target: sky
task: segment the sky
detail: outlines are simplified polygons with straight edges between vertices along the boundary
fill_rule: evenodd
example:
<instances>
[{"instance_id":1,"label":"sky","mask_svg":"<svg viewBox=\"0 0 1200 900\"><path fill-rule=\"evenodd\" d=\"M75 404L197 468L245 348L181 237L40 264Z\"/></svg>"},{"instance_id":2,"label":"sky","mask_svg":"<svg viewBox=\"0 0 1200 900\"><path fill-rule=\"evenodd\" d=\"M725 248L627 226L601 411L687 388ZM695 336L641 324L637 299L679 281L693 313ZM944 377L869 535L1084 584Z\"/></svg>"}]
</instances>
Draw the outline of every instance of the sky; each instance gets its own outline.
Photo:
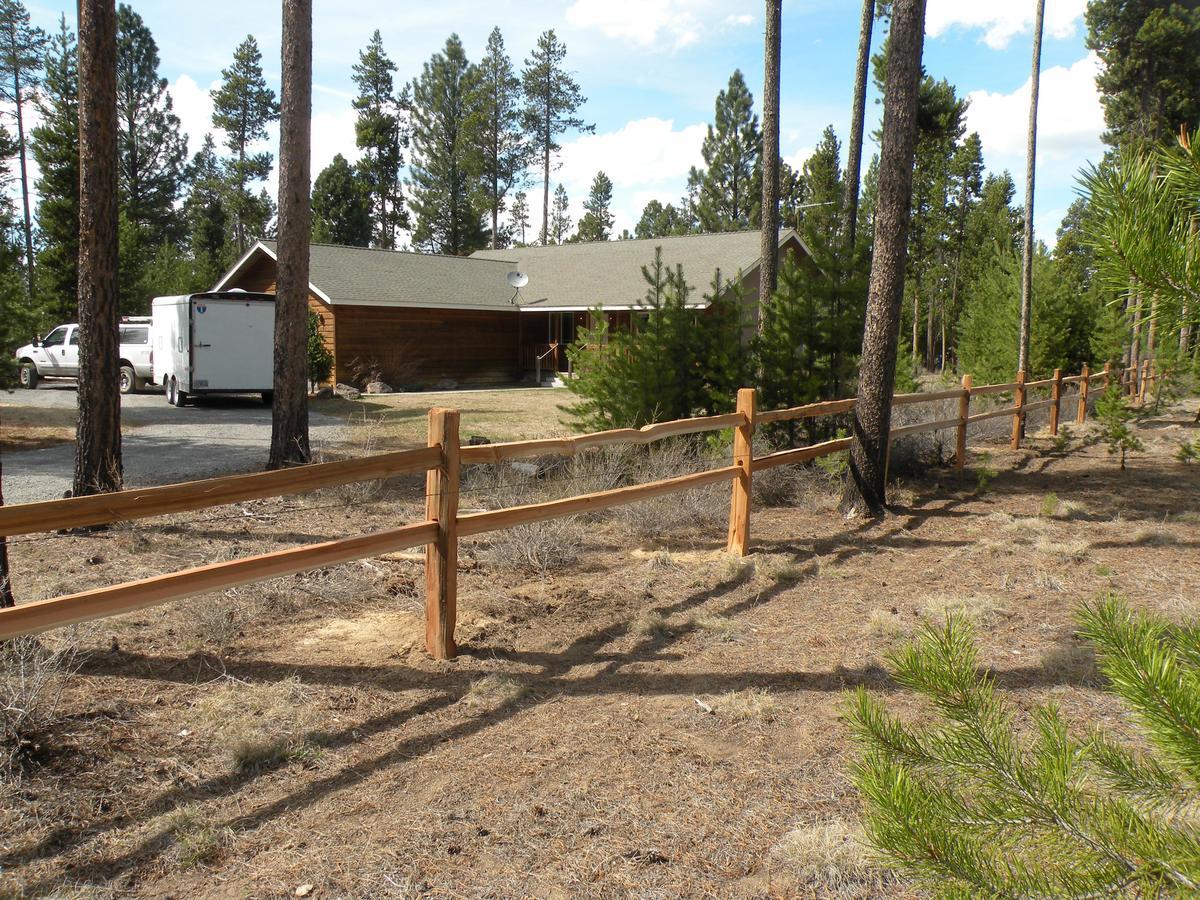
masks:
<instances>
[{"instance_id":1,"label":"sky","mask_svg":"<svg viewBox=\"0 0 1200 900\"><path fill-rule=\"evenodd\" d=\"M595 128L594 134L567 134L552 183L564 183L577 221L594 174L602 168L614 182L615 232L634 227L647 201L678 202L690 167L702 164L700 148L717 94L740 68L758 104L762 88L763 3L746 0L446 0L418 2L389 0L314 0L313 177L338 153L355 160L352 65L376 28L397 68L397 82L411 80L452 31L458 33L472 58L481 57L490 29L499 26L518 69L542 31L553 27L567 47L567 61L588 100L580 112ZM928 0L925 66L931 76L948 79L970 101L967 128L980 134L989 171L1010 170L1023 199L1034 0ZM1099 61L1085 48L1084 0L1047 0L1040 103L1035 226L1038 238L1052 245L1055 231L1074 196L1078 169L1102 155L1103 114L1094 83ZM238 43L252 33L261 47L267 83L279 92L280 3L261 0L208 0L199 4L172 0L138 0L134 4L159 44L161 68L194 153L211 127L211 93ZM783 0L781 149L788 162L800 167L830 123L843 141L848 133L861 8L859 0ZM62 13L74 31L74 3L39 0L28 4L35 25L54 31ZM871 95L868 130L875 130L883 109ZM540 175L531 175L530 194L540 215ZM278 131L274 128L264 148L277 152ZM878 148L868 142L863 165Z\"/></svg>"}]
</instances>

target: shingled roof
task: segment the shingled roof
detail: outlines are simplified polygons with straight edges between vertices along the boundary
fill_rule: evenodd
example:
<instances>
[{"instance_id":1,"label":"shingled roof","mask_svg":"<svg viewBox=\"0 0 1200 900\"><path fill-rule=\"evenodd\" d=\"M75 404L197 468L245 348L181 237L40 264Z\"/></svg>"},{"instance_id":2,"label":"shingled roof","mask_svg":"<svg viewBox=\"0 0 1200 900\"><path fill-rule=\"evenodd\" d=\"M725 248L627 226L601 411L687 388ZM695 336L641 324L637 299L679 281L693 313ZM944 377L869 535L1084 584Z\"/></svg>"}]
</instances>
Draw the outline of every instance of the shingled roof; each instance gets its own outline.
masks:
<instances>
[{"instance_id":1,"label":"shingled roof","mask_svg":"<svg viewBox=\"0 0 1200 900\"><path fill-rule=\"evenodd\" d=\"M537 309L568 309L585 310L601 305L608 309L637 306L648 290L641 269L653 261L656 248L661 246L663 263L671 268L681 265L691 291L689 302L700 307L707 304L703 297L719 269L723 283L757 269L760 256L760 231L741 231L632 240L610 241L476 251L470 258L477 260L505 260L530 278L522 292L524 304L537 303ZM785 229L780 236L780 246L794 241L803 251L808 252L793 229Z\"/></svg>"},{"instance_id":2,"label":"shingled roof","mask_svg":"<svg viewBox=\"0 0 1200 900\"><path fill-rule=\"evenodd\" d=\"M530 277L521 294L520 305L532 311L636 308L647 291L641 268L653 261L656 246L662 246L664 263L672 268L681 264L692 291L690 303L705 306L704 296L717 269L725 282L758 267L760 234L757 230L660 238L479 251L467 258L399 251L380 250L313 243L310 250L310 283L314 293L330 304L458 309L511 309L512 290L507 283L507 274L517 269ZM260 240L219 281L214 291L237 285L237 276L263 252L275 260L277 242ZM780 234L780 246L792 242L806 251L795 232L789 228Z\"/></svg>"}]
</instances>

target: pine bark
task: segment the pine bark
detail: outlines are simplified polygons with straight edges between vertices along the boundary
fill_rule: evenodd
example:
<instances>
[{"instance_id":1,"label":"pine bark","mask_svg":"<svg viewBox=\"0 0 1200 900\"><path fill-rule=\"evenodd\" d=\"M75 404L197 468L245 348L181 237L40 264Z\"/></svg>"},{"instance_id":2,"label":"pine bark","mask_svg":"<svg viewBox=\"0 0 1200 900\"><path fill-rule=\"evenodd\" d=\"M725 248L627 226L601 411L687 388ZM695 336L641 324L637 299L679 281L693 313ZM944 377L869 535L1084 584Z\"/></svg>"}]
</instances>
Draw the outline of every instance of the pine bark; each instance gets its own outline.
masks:
<instances>
[{"instance_id":1,"label":"pine bark","mask_svg":"<svg viewBox=\"0 0 1200 900\"><path fill-rule=\"evenodd\" d=\"M843 229L847 247L853 248L856 240L862 157L865 125L866 95L870 64L870 54L875 14L875 0L864 0L863 5L855 83L851 127L845 181L845 197L843 205L844 224Z\"/></svg>"},{"instance_id":2,"label":"pine bark","mask_svg":"<svg viewBox=\"0 0 1200 900\"><path fill-rule=\"evenodd\" d=\"M76 496L121 490L122 476L118 350L118 302L117 279L118 249L116 55L116 14L113 0L80 0L78 7L79 138L80 168L78 296L79 347L78 412L73 492Z\"/></svg>"},{"instance_id":3,"label":"pine bark","mask_svg":"<svg viewBox=\"0 0 1200 900\"><path fill-rule=\"evenodd\" d=\"M11 575L8 551L7 537L0 535L0 608L7 608L15 605L15 599L11 583ZM2 453L0 453L0 508L4 507L3 488Z\"/></svg>"},{"instance_id":4,"label":"pine bark","mask_svg":"<svg viewBox=\"0 0 1200 900\"><path fill-rule=\"evenodd\" d=\"M23 226L25 249L25 262L27 286L30 298L34 296L35 286L32 226L27 166L27 144L25 132L23 112L24 100L20 65L14 60L13 73L15 117L17 129L18 151L23 209Z\"/></svg>"},{"instance_id":5,"label":"pine bark","mask_svg":"<svg viewBox=\"0 0 1200 900\"><path fill-rule=\"evenodd\" d=\"M906 266L917 121L917 105L924 37L925 0L895 0L892 7L892 22L887 71L879 181L879 196L874 229L874 248L859 377L859 388L852 422L853 436L849 475L841 510L847 515L883 513L886 502L886 459Z\"/></svg>"},{"instance_id":6,"label":"pine bark","mask_svg":"<svg viewBox=\"0 0 1200 900\"><path fill-rule=\"evenodd\" d=\"M272 438L267 468L275 469L310 461L307 392L307 335L309 271L309 238L311 225L310 188L310 140L312 76L312 0L283 0L282 67L278 250L272 418Z\"/></svg>"},{"instance_id":7,"label":"pine bark","mask_svg":"<svg viewBox=\"0 0 1200 900\"><path fill-rule=\"evenodd\" d=\"M1032 295L1032 272L1034 243L1034 206L1037 122L1045 0L1037 0L1033 40L1033 54L1031 80L1031 92L1027 139L1026 189L1025 199L1020 328L1019 338L1018 371L1028 372L1029 362Z\"/></svg>"},{"instance_id":8,"label":"pine bark","mask_svg":"<svg viewBox=\"0 0 1200 900\"><path fill-rule=\"evenodd\" d=\"M758 325L760 332L765 321L764 311L776 291L778 279L778 250L780 221L779 206L780 180L780 127L779 112L780 90L781 16L782 0L765 0L765 27L762 152L762 207L759 284Z\"/></svg>"}]
</instances>

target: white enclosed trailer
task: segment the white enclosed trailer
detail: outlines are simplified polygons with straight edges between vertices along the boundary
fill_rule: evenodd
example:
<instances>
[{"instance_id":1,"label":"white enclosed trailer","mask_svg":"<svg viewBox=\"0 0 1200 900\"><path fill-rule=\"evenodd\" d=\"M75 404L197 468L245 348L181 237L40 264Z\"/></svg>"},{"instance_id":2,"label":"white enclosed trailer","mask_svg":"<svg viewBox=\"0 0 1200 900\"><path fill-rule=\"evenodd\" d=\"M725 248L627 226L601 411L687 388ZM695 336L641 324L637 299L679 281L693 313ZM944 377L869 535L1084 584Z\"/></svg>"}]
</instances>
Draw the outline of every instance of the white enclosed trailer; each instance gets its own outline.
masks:
<instances>
[{"instance_id":1,"label":"white enclosed trailer","mask_svg":"<svg viewBox=\"0 0 1200 900\"><path fill-rule=\"evenodd\" d=\"M235 290L154 298L152 306L153 375L155 384L163 385L168 402L181 407L196 395L260 393L264 402L270 403L273 384L275 295L243 292Z\"/></svg>"}]
</instances>

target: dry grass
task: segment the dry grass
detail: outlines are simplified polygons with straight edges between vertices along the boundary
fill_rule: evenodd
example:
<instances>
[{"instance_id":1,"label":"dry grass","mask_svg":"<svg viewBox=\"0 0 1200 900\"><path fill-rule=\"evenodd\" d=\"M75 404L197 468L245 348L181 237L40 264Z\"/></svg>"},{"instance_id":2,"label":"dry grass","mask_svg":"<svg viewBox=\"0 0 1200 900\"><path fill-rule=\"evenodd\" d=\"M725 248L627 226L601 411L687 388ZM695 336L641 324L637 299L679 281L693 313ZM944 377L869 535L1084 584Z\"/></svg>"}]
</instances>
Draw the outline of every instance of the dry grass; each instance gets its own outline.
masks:
<instances>
[{"instance_id":1,"label":"dry grass","mask_svg":"<svg viewBox=\"0 0 1200 900\"><path fill-rule=\"evenodd\" d=\"M1159 528L1139 528L1130 537L1131 544L1138 546L1146 546L1163 547L1176 545L1180 542L1178 536L1172 532Z\"/></svg>"},{"instance_id":2,"label":"dry grass","mask_svg":"<svg viewBox=\"0 0 1200 900\"><path fill-rule=\"evenodd\" d=\"M252 684L226 679L199 701L194 709L197 727L209 740L214 752L223 759L229 768L238 772L254 772L290 759L304 757L314 750L310 732L320 724L321 716L299 678L289 678L273 683Z\"/></svg>"},{"instance_id":3,"label":"dry grass","mask_svg":"<svg viewBox=\"0 0 1200 900\"><path fill-rule=\"evenodd\" d=\"M524 682L509 676L493 673L478 679L472 683L462 702L469 707L478 708L490 708L499 707L514 703L528 693L528 685Z\"/></svg>"},{"instance_id":4,"label":"dry grass","mask_svg":"<svg viewBox=\"0 0 1200 900\"><path fill-rule=\"evenodd\" d=\"M191 804L176 808L165 819L174 840L173 854L179 866L185 869L208 865L216 862L233 840L233 832L228 828L220 826L211 820L198 805Z\"/></svg>"},{"instance_id":5,"label":"dry grass","mask_svg":"<svg viewBox=\"0 0 1200 900\"><path fill-rule=\"evenodd\" d=\"M887 609L877 608L872 611L864 626L864 632L870 636L891 639L897 638L907 632L896 608Z\"/></svg>"},{"instance_id":6,"label":"dry grass","mask_svg":"<svg viewBox=\"0 0 1200 900\"><path fill-rule=\"evenodd\" d=\"M351 423L372 420L376 423L376 439L381 447L423 446L427 439L427 411L436 407L456 408L461 412L460 432L464 446L471 436L487 437L492 443L566 436L571 433L562 407L570 403L571 395L565 389L545 388L519 388L463 392L420 392L385 395L364 395L358 402L338 399L313 401L310 407L324 414L337 417Z\"/></svg>"},{"instance_id":7,"label":"dry grass","mask_svg":"<svg viewBox=\"0 0 1200 900\"><path fill-rule=\"evenodd\" d=\"M0 451L6 452L38 449L63 443L73 443L76 435L76 410L74 406L64 407L48 407L20 405L21 394L5 396L0 405Z\"/></svg>"},{"instance_id":8,"label":"dry grass","mask_svg":"<svg viewBox=\"0 0 1200 900\"><path fill-rule=\"evenodd\" d=\"M872 862L870 850L858 825L844 818L807 824L801 824L785 834L772 850L772 856L792 870L802 882L821 888L824 893L840 897L879 896L891 879L885 871Z\"/></svg>"},{"instance_id":9,"label":"dry grass","mask_svg":"<svg viewBox=\"0 0 1200 900\"><path fill-rule=\"evenodd\" d=\"M1066 561L1077 562L1085 560L1089 555L1091 547L1088 541L1079 539L1062 541L1057 541L1048 536L1042 536L1036 541L1035 546L1037 552L1062 559Z\"/></svg>"},{"instance_id":10,"label":"dry grass","mask_svg":"<svg viewBox=\"0 0 1200 900\"><path fill-rule=\"evenodd\" d=\"M735 623L724 616L706 613L691 617L689 624L695 629L721 641L732 642L737 641L739 637Z\"/></svg>"},{"instance_id":11,"label":"dry grass","mask_svg":"<svg viewBox=\"0 0 1200 900\"><path fill-rule=\"evenodd\" d=\"M1057 645L1043 653L1041 660L1041 668L1047 677L1057 682L1087 686L1097 686L1102 683L1094 650L1091 645L1076 641L1072 641L1068 643Z\"/></svg>"},{"instance_id":12,"label":"dry grass","mask_svg":"<svg viewBox=\"0 0 1200 900\"><path fill-rule=\"evenodd\" d=\"M666 619L658 612L654 610L649 610L641 613L631 623L630 630L637 635L660 638L670 635L670 627Z\"/></svg>"},{"instance_id":13,"label":"dry grass","mask_svg":"<svg viewBox=\"0 0 1200 900\"><path fill-rule=\"evenodd\" d=\"M772 723L778 720L782 712L782 707L778 699L766 690L752 688L741 691L732 691L718 697L714 704L717 714L723 718L736 723Z\"/></svg>"},{"instance_id":14,"label":"dry grass","mask_svg":"<svg viewBox=\"0 0 1200 900\"><path fill-rule=\"evenodd\" d=\"M78 668L79 639L77 629L68 629L51 635L24 636L0 643L0 783L6 779L19 779L28 756L36 751L46 732L62 720L61 704L63 693Z\"/></svg>"},{"instance_id":15,"label":"dry grass","mask_svg":"<svg viewBox=\"0 0 1200 900\"><path fill-rule=\"evenodd\" d=\"M979 627L985 628L1013 615L998 598L983 594L957 595L936 594L928 598L921 608L920 613L923 618L934 624L942 623L951 615L959 616Z\"/></svg>"}]
</instances>

